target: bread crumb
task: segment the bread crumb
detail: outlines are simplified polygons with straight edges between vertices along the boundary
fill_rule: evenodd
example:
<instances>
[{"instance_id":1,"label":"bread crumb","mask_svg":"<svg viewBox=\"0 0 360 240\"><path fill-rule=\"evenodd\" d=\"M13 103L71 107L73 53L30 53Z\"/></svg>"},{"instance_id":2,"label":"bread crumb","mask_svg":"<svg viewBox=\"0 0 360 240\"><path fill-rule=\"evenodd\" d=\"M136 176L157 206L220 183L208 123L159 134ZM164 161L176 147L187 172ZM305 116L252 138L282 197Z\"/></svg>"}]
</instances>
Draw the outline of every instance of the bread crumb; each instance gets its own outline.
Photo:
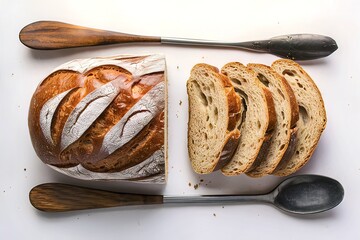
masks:
<instances>
[{"instance_id":1,"label":"bread crumb","mask_svg":"<svg viewBox=\"0 0 360 240\"><path fill-rule=\"evenodd\" d=\"M221 207L224 209L224 206Z\"/></svg>"},{"instance_id":2,"label":"bread crumb","mask_svg":"<svg viewBox=\"0 0 360 240\"><path fill-rule=\"evenodd\" d=\"M176 118L178 118L178 114L176 112Z\"/></svg>"},{"instance_id":3,"label":"bread crumb","mask_svg":"<svg viewBox=\"0 0 360 240\"><path fill-rule=\"evenodd\" d=\"M24 172L25 171L28 169L24 168Z\"/></svg>"},{"instance_id":4,"label":"bread crumb","mask_svg":"<svg viewBox=\"0 0 360 240\"><path fill-rule=\"evenodd\" d=\"M182 101L180 99L179 103L180 107L182 105Z\"/></svg>"},{"instance_id":5,"label":"bread crumb","mask_svg":"<svg viewBox=\"0 0 360 240\"><path fill-rule=\"evenodd\" d=\"M216 217L216 215L217 214L213 213L213 216Z\"/></svg>"},{"instance_id":6,"label":"bread crumb","mask_svg":"<svg viewBox=\"0 0 360 240\"><path fill-rule=\"evenodd\" d=\"M192 186L191 182L189 182L188 185L190 188Z\"/></svg>"},{"instance_id":7,"label":"bread crumb","mask_svg":"<svg viewBox=\"0 0 360 240\"><path fill-rule=\"evenodd\" d=\"M197 184L195 184L194 187L195 190L198 189L199 185Z\"/></svg>"},{"instance_id":8,"label":"bread crumb","mask_svg":"<svg viewBox=\"0 0 360 240\"><path fill-rule=\"evenodd\" d=\"M177 66L177 69L179 69L179 66Z\"/></svg>"}]
</instances>

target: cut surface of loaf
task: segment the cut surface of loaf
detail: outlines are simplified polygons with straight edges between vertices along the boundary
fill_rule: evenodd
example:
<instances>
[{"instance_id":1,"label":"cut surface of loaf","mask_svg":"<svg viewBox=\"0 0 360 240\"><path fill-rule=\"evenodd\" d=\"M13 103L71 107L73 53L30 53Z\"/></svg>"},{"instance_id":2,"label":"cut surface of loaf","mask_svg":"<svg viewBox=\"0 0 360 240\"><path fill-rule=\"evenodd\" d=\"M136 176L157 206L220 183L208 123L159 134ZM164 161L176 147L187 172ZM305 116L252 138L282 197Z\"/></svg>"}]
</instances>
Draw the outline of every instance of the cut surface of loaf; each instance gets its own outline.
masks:
<instances>
[{"instance_id":1,"label":"cut surface of loaf","mask_svg":"<svg viewBox=\"0 0 360 240\"><path fill-rule=\"evenodd\" d=\"M242 122L238 127L240 131L240 137L239 144L230 162L222 168L222 173L228 176L237 175L245 172L249 170L259 154L267 149L262 149L264 142L269 140L276 121L274 103L270 91L261 84L257 78L255 73L240 63L236 62L226 64L222 69L221 72L229 78L234 87L236 92L243 100L244 111L242 115Z\"/></svg>"},{"instance_id":2,"label":"cut surface of loaf","mask_svg":"<svg viewBox=\"0 0 360 240\"><path fill-rule=\"evenodd\" d=\"M251 168L252 169L245 174L252 177L261 177L268 174L271 174L275 169L284 155L286 151L292 149L291 145L288 149L289 143L294 144L294 141L289 141L296 136L296 124L299 118L299 114L298 105L294 94L290 86L284 78L269 67L261 64L248 64L247 67L254 71L260 82L271 91L273 97L277 121L270 140L268 146L266 153L258 158Z\"/></svg>"},{"instance_id":3,"label":"cut surface of loaf","mask_svg":"<svg viewBox=\"0 0 360 240\"><path fill-rule=\"evenodd\" d=\"M297 124L298 131L297 132L297 140L293 155L281 161L273 173L274 175L285 176L292 174L306 164L312 155L316 147L327 122L326 113L323 100L320 91L309 75L304 71L300 65L291 60L280 59L274 62L271 67L278 73L284 77L288 82L293 90L299 106L299 120Z\"/></svg>"},{"instance_id":4,"label":"cut surface of loaf","mask_svg":"<svg viewBox=\"0 0 360 240\"><path fill-rule=\"evenodd\" d=\"M167 125L165 59L163 55L154 54L138 56L125 55L106 58L78 59L64 64L57 68L40 83L33 96L30 106L28 123L32 142L36 152L42 161L58 171L77 178L88 180L96 179L127 180L158 183L166 183L166 157L167 153L166 138L166 131Z\"/></svg>"},{"instance_id":5,"label":"cut surface of loaf","mask_svg":"<svg viewBox=\"0 0 360 240\"><path fill-rule=\"evenodd\" d=\"M193 170L197 173L202 174L210 173L219 169L230 160L237 146L240 134L238 129L236 128L240 121L241 107L240 97L236 94L232 85L227 77L219 73L217 68L206 64L197 64L192 68L190 76L187 82L187 90L189 102L188 142L188 146L189 156Z\"/></svg>"}]
</instances>

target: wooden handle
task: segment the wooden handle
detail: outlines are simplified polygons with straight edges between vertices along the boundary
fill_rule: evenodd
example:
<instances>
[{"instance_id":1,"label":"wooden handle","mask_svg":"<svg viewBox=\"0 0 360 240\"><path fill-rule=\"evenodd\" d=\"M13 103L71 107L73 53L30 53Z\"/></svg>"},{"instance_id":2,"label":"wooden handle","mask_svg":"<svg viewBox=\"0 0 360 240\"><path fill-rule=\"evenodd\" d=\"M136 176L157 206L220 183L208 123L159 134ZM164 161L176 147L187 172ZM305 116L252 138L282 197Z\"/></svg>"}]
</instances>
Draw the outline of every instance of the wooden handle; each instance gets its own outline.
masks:
<instances>
[{"instance_id":1,"label":"wooden handle","mask_svg":"<svg viewBox=\"0 0 360 240\"><path fill-rule=\"evenodd\" d=\"M151 195L129 194L112 192L64 184L56 183L47 183L36 186L32 189L29 194L30 201L33 206L39 210L47 212L63 212L76 210L80 210L113 207L134 205L163 204L163 195Z\"/></svg>"},{"instance_id":2,"label":"wooden handle","mask_svg":"<svg viewBox=\"0 0 360 240\"><path fill-rule=\"evenodd\" d=\"M31 48L36 49L48 50L53 49L60 49L77 47L90 46L114 44L119 43L142 42L159 42L161 41L160 37L143 36L139 35L134 35L110 31L103 30L84 27L53 21L39 21L30 24L24 27L19 34L20 41L25 45Z\"/></svg>"}]
</instances>

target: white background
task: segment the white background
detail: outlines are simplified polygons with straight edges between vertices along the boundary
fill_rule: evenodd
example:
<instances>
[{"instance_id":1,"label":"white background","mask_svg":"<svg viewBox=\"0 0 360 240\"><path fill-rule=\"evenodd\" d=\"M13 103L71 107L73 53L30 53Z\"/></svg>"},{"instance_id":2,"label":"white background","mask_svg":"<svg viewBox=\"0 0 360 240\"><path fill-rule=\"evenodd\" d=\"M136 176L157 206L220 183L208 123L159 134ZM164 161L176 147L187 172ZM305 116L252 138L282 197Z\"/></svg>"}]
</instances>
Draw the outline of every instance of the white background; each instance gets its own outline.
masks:
<instances>
[{"instance_id":1,"label":"white background","mask_svg":"<svg viewBox=\"0 0 360 240\"><path fill-rule=\"evenodd\" d=\"M359 1L287 1L283 0L257 1L222 0L218 1L162 1L158 0L146 1L34 1L0 0L0 144L1 148L0 187L0 239L221 239L360 239L359 217L360 213L360 160L356 152L360 147L358 142L360 114L359 103L360 76L359 72L360 36ZM85 26L137 34L226 40L233 41L256 40L289 33L314 33L332 36L340 47L333 55L324 59L301 63L317 83L323 95L327 111L328 123L317 150L309 163L299 172L326 175L339 180L345 188L345 199L339 206L331 211L314 216L300 217L285 214L268 205L159 206L131 207L57 214L45 214L34 209L28 199L29 190L36 185L45 182L66 182L84 186L128 192L179 195L255 193L267 191L280 182L281 178L270 176L258 180L243 176L228 178L218 173L206 176L199 176L193 173L188 162L186 143L187 111L187 100L185 84L192 66L201 61L220 67L229 61L252 62L271 64L277 57L271 55L246 52L236 50L187 47L132 45L83 48L55 51L38 51L28 49L19 42L18 34L22 27L37 20L57 20ZM72 179L57 173L43 164L33 151L27 128L27 116L30 99L38 83L57 66L72 59L114 55L126 53L132 54L150 52L166 54L169 85L169 178L166 186L141 185L115 182L89 182ZM199 183L203 179L198 189L194 189L193 185Z\"/></svg>"}]
</instances>

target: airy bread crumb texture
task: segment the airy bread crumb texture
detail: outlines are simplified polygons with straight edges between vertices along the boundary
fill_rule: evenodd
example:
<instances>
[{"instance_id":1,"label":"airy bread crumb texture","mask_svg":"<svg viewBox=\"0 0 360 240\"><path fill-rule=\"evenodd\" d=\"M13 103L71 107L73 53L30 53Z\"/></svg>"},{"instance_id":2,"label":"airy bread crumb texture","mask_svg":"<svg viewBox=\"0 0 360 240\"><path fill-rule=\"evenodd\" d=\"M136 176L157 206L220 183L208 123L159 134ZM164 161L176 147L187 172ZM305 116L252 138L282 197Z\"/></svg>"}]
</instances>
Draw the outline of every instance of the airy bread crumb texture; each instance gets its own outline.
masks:
<instances>
[{"instance_id":1,"label":"airy bread crumb texture","mask_svg":"<svg viewBox=\"0 0 360 240\"><path fill-rule=\"evenodd\" d=\"M260 82L271 91L274 102L276 117L276 124L271 138L269 141L267 150L265 154L256 160L249 172L245 173L249 176L254 177L261 177L272 173L283 157L288 148L293 131L292 130L294 124L295 126L298 119L298 106L294 94L289 85L284 78L269 67L261 64L248 64L248 67L255 72Z\"/></svg>"},{"instance_id":2,"label":"airy bread crumb texture","mask_svg":"<svg viewBox=\"0 0 360 240\"><path fill-rule=\"evenodd\" d=\"M274 116L273 103L271 98L271 94L267 96L264 88L256 77L255 73L241 64L236 62L225 64L221 71L231 80L237 94L242 98L244 107L243 120L239 127L241 135L239 140L239 144L231 161L225 166L222 169L223 174L230 176L240 174L250 169L257 157L264 141L266 133L273 128L276 120Z\"/></svg>"},{"instance_id":3,"label":"airy bread crumb texture","mask_svg":"<svg viewBox=\"0 0 360 240\"><path fill-rule=\"evenodd\" d=\"M189 104L188 145L190 159L194 171L201 174L209 173L220 168L225 176L233 176L245 173L251 177L260 177L271 174L279 176L286 176L294 173L307 163L316 148L327 121L324 103L319 90L311 78L298 64L291 60L280 59L274 62L271 67L260 64L250 64L246 66L237 62L228 63L221 70L221 75L216 68L205 64L195 65L187 84Z\"/></svg>"},{"instance_id":4,"label":"airy bread crumb texture","mask_svg":"<svg viewBox=\"0 0 360 240\"><path fill-rule=\"evenodd\" d=\"M297 125L298 129L297 136L297 142L295 148L295 152L292 157L280 162L273 174L280 176L287 176L297 171L308 162L316 147L322 133L325 128L327 120L323 99L319 90L314 82L307 73L303 70L301 66L293 61L283 59L275 61L272 65L272 68L277 72L286 78L294 92L299 106L299 113L300 117Z\"/></svg>"},{"instance_id":5,"label":"airy bread crumb texture","mask_svg":"<svg viewBox=\"0 0 360 240\"><path fill-rule=\"evenodd\" d=\"M226 77L219 74L217 69L211 66L204 64L198 64L193 67L190 78L187 82L187 89L189 100L188 144L190 160L193 168L197 173L202 174L209 173L215 170L220 161L225 160L221 158L225 146L230 139L235 139L235 143L230 145L237 144L237 140L239 136L238 130L235 127L239 119L240 107L240 100L235 93ZM237 146L227 146L234 149Z\"/></svg>"}]
</instances>

